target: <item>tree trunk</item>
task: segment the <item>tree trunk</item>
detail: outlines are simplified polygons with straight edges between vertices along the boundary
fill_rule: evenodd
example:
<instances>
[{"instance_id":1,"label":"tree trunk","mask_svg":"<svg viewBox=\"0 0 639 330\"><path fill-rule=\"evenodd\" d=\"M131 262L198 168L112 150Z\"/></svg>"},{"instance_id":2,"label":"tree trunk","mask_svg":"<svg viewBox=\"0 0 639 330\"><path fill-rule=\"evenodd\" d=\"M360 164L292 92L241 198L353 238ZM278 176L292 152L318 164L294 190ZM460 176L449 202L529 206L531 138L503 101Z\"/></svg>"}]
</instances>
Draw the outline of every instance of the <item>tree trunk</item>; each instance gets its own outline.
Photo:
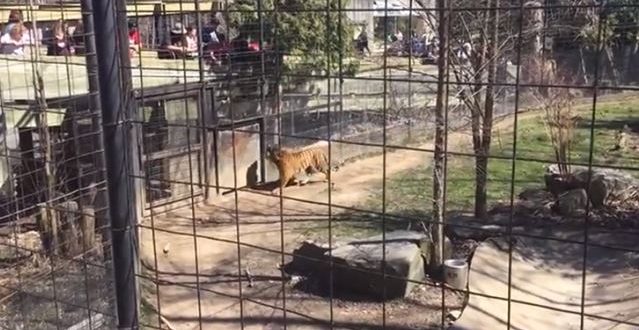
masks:
<instances>
[{"instance_id":1,"label":"tree trunk","mask_svg":"<svg viewBox=\"0 0 639 330\"><path fill-rule=\"evenodd\" d=\"M435 113L435 137L433 161L433 214L432 219L434 222L431 227L434 246L433 263L438 266L443 264L443 257L444 253L443 248L444 239L443 235L444 223L444 217L443 200L444 202L443 188L445 180L444 165L444 151L445 123L444 118L446 91L446 87L445 83L446 79L448 63L448 31L449 11L443 10L448 8L448 0L437 0L437 7L439 10L439 24L438 31L440 42L440 46L438 64L438 72L437 91Z\"/></svg>"},{"instance_id":2,"label":"tree trunk","mask_svg":"<svg viewBox=\"0 0 639 330\"><path fill-rule=\"evenodd\" d=\"M39 211L36 216L38 227L42 240L43 247L48 256L56 256L59 252L59 234L57 216L56 212L48 207L46 203L41 203L37 205Z\"/></svg>"},{"instance_id":3,"label":"tree trunk","mask_svg":"<svg viewBox=\"0 0 639 330\"><path fill-rule=\"evenodd\" d=\"M612 86L617 86L620 84L619 73L615 65L614 56L612 48L610 46L606 46L605 49L606 58L609 64L612 76Z\"/></svg>"},{"instance_id":4,"label":"tree trunk","mask_svg":"<svg viewBox=\"0 0 639 330\"><path fill-rule=\"evenodd\" d=\"M475 181L475 207L474 214L477 219L485 219L487 216L487 168L488 158L480 154L477 154L475 162L476 166Z\"/></svg>"},{"instance_id":5,"label":"tree trunk","mask_svg":"<svg viewBox=\"0 0 639 330\"><path fill-rule=\"evenodd\" d=\"M583 82L586 86L587 85L589 84L588 73L586 63L586 61L584 57L585 56L584 52L583 47L579 47L580 63L581 70L583 74Z\"/></svg>"},{"instance_id":6,"label":"tree trunk","mask_svg":"<svg viewBox=\"0 0 639 330\"><path fill-rule=\"evenodd\" d=\"M487 185L488 163L488 157L490 153L490 148L492 132L495 97L495 91L494 86L496 77L497 63L497 52L499 25L499 18L497 10L489 10L489 18L490 26L488 30L489 35L486 46L487 74L487 81L483 109L481 116L481 132L473 132L473 135L480 135L479 141L475 142L476 162L476 169L475 210L475 218L484 219L487 217ZM499 0L495 0L494 7L499 7Z\"/></svg>"},{"instance_id":7,"label":"tree trunk","mask_svg":"<svg viewBox=\"0 0 639 330\"><path fill-rule=\"evenodd\" d=\"M623 52L622 67L622 71L623 77L621 77L623 83L625 84L630 83L632 75L631 74L630 64L631 62L633 46L632 44L624 43L623 47L622 45Z\"/></svg>"}]
</instances>

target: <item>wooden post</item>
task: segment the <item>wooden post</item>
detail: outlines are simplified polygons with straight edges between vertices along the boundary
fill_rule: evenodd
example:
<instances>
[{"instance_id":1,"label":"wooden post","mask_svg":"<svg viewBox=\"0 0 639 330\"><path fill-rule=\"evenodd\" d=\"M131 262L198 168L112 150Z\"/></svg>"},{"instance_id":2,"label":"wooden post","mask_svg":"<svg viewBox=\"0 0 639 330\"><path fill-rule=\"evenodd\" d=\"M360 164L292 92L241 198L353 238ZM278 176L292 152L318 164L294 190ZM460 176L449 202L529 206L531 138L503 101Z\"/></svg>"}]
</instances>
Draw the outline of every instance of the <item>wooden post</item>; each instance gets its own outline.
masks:
<instances>
[{"instance_id":1,"label":"wooden post","mask_svg":"<svg viewBox=\"0 0 639 330\"><path fill-rule=\"evenodd\" d=\"M83 252L86 253L94 248L95 242L95 210L90 207L83 207L81 210L82 216L81 214L80 226L82 233L82 241Z\"/></svg>"},{"instance_id":2,"label":"wooden post","mask_svg":"<svg viewBox=\"0 0 639 330\"><path fill-rule=\"evenodd\" d=\"M60 217L62 230L61 237L64 248L63 250L66 256L70 257L74 257L78 255L82 249L80 246L80 237L78 228L79 210L78 203L74 201L68 201L60 204L58 210Z\"/></svg>"},{"instance_id":3,"label":"wooden post","mask_svg":"<svg viewBox=\"0 0 639 330\"><path fill-rule=\"evenodd\" d=\"M43 246L45 250L49 256L54 256L58 254L58 248L59 244L58 239L58 226L56 212L52 212L47 206L46 203L39 203L38 206L39 211L36 218L38 224L39 230L41 234Z\"/></svg>"}]
</instances>

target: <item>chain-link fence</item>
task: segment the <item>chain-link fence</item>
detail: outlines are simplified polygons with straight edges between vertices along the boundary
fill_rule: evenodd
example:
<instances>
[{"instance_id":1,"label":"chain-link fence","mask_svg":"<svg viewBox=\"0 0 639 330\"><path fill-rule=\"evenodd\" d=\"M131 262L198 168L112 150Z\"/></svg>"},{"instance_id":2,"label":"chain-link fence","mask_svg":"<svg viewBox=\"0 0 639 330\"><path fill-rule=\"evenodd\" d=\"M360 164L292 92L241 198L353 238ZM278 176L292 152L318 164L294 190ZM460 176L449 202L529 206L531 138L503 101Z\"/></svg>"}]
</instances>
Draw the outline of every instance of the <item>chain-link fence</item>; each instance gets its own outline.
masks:
<instances>
[{"instance_id":1,"label":"chain-link fence","mask_svg":"<svg viewBox=\"0 0 639 330\"><path fill-rule=\"evenodd\" d=\"M47 3L20 1L0 6L2 23L0 91L3 123L0 251L0 327L11 329L96 329L100 328L201 329L444 329L631 329L639 327L639 298L633 293L639 277L638 224L639 80L639 4L628 0L481 0L260 0L164 1L84 0Z\"/></svg>"}]
</instances>

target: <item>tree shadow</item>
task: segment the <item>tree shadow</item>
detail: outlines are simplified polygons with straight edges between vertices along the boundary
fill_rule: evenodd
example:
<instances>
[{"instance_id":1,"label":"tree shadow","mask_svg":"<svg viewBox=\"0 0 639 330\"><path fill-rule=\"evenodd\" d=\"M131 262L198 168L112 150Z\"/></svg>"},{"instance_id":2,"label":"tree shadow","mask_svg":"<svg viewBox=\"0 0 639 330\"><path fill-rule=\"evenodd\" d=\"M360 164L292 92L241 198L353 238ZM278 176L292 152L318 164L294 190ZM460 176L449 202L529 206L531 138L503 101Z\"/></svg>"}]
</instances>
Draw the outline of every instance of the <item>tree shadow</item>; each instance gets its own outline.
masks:
<instances>
[{"instance_id":1,"label":"tree shadow","mask_svg":"<svg viewBox=\"0 0 639 330\"><path fill-rule=\"evenodd\" d=\"M593 126L590 121L586 120L581 120L577 125L578 128L585 129L589 129L594 126L594 129L599 130L619 130L623 128L627 125L632 133L639 134L639 119L629 117L622 119L600 119L595 121Z\"/></svg>"}]
</instances>

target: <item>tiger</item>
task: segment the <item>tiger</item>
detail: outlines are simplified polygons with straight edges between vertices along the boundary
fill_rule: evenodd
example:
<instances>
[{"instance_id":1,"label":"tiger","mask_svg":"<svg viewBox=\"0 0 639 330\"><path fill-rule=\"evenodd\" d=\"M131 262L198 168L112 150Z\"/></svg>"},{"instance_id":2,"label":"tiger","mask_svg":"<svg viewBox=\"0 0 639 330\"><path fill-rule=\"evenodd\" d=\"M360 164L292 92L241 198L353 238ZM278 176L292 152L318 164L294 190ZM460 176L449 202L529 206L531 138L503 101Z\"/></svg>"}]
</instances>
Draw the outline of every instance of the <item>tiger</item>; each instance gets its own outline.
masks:
<instances>
[{"instance_id":1,"label":"tiger","mask_svg":"<svg viewBox=\"0 0 639 330\"><path fill-rule=\"evenodd\" d=\"M307 183L308 179L301 181L296 179L296 174L303 173L309 175L320 172L325 175L324 183L328 181L331 170L337 171L340 167L336 166L331 168L329 162L328 156L325 150L320 147L314 147L297 150L283 149L278 150L272 147L267 147L267 156L269 160L275 164L278 168L280 178L279 181L279 187L280 193L292 181L296 180L298 186ZM277 188L271 192L275 195Z\"/></svg>"}]
</instances>

